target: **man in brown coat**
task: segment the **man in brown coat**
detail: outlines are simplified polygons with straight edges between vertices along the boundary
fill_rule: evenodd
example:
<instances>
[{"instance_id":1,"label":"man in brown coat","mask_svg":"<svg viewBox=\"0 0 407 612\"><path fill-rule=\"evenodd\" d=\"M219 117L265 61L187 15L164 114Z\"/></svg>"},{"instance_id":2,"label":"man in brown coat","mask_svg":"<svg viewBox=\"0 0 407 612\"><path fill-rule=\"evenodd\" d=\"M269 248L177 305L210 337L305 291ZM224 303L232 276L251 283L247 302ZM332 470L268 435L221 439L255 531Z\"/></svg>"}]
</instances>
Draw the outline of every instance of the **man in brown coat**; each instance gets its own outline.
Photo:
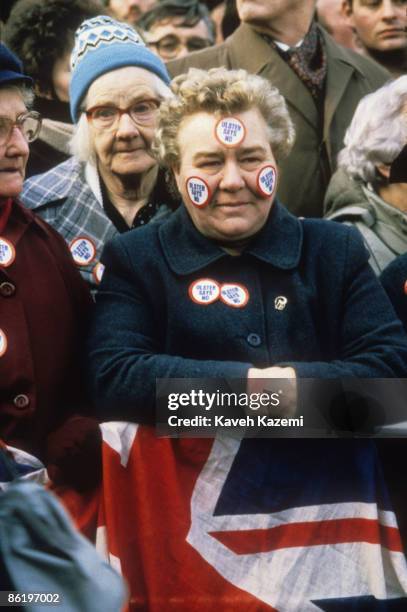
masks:
<instances>
[{"instance_id":1,"label":"man in brown coat","mask_svg":"<svg viewBox=\"0 0 407 612\"><path fill-rule=\"evenodd\" d=\"M324 196L329 179L335 168L337 155L343 145L344 134L351 120L358 101L365 95L375 90L390 78L389 73L374 62L338 45L314 20L315 0L237 0L237 6L242 24L224 43L192 54L183 59L170 62L168 68L172 76L186 72L191 66L206 69L222 65L229 69L242 68L267 78L276 86L285 97L296 128L296 141L292 154L281 165L281 178L278 193L283 203L295 214L306 216L321 216Z\"/></svg>"}]
</instances>

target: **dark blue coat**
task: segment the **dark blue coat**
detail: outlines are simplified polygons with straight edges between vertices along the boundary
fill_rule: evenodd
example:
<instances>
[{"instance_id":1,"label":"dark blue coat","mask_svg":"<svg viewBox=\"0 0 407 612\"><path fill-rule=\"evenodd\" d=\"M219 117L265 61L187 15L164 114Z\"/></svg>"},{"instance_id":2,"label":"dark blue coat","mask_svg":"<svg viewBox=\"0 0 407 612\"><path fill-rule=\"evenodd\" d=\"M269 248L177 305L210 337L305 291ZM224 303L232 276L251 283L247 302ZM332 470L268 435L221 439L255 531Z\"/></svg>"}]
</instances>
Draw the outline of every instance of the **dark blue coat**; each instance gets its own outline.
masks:
<instances>
[{"instance_id":1,"label":"dark blue coat","mask_svg":"<svg viewBox=\"0 0 407 612\"><path fill-rule=\"evenodd\" d=\"M246 378L250 365L261 367L282 364L292 364L299 377L315 378L358 377L407 377L407 339L385 293L368 265L368 255L356 230L341 224L318 220L298 220L276 202L265 226L240 257L231 256L197 232L183 206L161 225L153 224L117 237L105 249L103 258L106 268L98 296L89 345L90 378L97 405L107 408L103 416L145 421L154 404L155 379L161 377L199 378L220 377ZM188 290L192 282L203 277L223 282L239 283L248 289L250 297L245 308L232 308L219 300L209 305L200 305L191 300ZM275 299L282 296L288 300L285 309L277 310Z\"/></svg>"},{"instance_id":2,"label":"dark blue coat","mask_svg":"<svg viewBox=\"0 0 407 612\"><path fill-rule=\"evenodd\" d=\"M384 271L381 276L380 279L394 307L396 312L403 324L405 329L407 330L407 253L406 253L396 258Z\"/></svg>"}]
</instances>

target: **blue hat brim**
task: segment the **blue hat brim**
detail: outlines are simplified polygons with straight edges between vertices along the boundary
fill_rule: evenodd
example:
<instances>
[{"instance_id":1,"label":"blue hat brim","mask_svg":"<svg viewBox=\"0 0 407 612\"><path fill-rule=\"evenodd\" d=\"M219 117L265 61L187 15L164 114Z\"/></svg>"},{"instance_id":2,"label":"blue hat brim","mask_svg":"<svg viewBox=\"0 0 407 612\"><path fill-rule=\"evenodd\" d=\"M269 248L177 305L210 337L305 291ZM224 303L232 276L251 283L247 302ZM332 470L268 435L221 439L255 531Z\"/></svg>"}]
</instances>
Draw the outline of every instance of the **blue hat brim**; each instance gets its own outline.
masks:
<instances>
[{"instance_id":1,"label":"blue hat brim","mask_svg":"<svg viewBox=\"0 0 407 612\"><path fill-rule=\"evenodd\" d=\"M31 86L33 85L33 81L30 77L14 71L8 70L2 70L0 73L0 84L4 84L11 83L9 84L20 82L25 84Z\"/></svg>"}]
</instances>

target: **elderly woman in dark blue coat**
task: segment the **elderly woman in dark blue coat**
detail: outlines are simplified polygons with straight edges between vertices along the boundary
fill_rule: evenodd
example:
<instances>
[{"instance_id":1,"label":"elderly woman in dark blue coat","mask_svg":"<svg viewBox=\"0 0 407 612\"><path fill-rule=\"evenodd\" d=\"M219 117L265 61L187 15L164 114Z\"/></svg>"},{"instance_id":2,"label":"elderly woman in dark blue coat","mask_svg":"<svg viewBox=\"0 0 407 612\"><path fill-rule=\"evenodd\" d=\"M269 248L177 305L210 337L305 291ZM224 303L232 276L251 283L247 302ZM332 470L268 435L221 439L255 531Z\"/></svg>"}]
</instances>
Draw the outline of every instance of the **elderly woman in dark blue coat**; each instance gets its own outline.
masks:
<instances>
[{"instance_id":1,"label":"elderly woman in dark blue coat","mask_svg":"<svg viewBox=\"0 0 407 612\"><path fill-rule=\"evenodd\" d=\"M242 74L213 73L208 78L212 88L205 100L190 100L193 91L201 92L204 72L195 72L177 84L179 98L165 104L156 142L161 161L172 168L185 204L169 221L112 241L104 253L108 276L100 291L91 341L91 364L93 387L99 403L120 405L128 418L151 422L156 377L263 377L288 375L313 378L403 376L406 372L406 340L383 292L367 265L367 254L357 233L338 224L294 218L274 198L278 178L277 161L289 152L295 134L282 99L275 89L264 94L264 83L250 80L244 86ZM247 99L228 100L231 87L243 89ZM218 84L224 92L216 99ZM290 371L273 370L278 366Z\"/></svg>"},{"instance_id":2,"label":"elderly woman in dark blue coat","mask_svg":"<svg viewBox=\"0 0 407 612\"><path fill-rule=\"evenodd\" d=\"M275 199L279 160L289 153L295 134L282 96L262 78L239 71L216 69L206 72L194 70L176 80L173 86L176 96L162 105L155 149L161 162L171 169L185 205L169 219L114 239L104 250L105 273L97 300L89 354L91 384L98 406L104 406L103 417L153 424L156 378L243 378L247 392L263 390L264 380L288 378L293 387L298 378L403 377L407 371L407 347L405 335L368 263L368 254L356 229L325 221L295 218ZM355 483L353 490L348 481L375 472L373 450L369 442L292 441L244 440L238 453L246 454L252 469L265 470L263 494L258 493L256 512L264 513L261 503L273 488L270 473L281 479L272 503L282 499L285 481L289 497L295 490L301 498L300 506L313 506L319 503L335 506L336 496L352 489L349 499L370 502ZM282 472L294 457L296 467L285 480L272 470L276 464ZM244 478L235 493L249 499ZM340 579L337 594L346 592L346 579ZM308 497L304 492L309 479L315 487ZM364 595L379 594L370 584ZM270 453L278 453L277 463L270 464ZM317 467L326 471L321 478L312 471ZM295 608L293 601L285 609L308 609L305 605ZM308 464L308 481L303 474L304 464ZM285 591L270 581L279 594ZM348 458L355 462L349 469Z\"/></svg>"}]
</instances>

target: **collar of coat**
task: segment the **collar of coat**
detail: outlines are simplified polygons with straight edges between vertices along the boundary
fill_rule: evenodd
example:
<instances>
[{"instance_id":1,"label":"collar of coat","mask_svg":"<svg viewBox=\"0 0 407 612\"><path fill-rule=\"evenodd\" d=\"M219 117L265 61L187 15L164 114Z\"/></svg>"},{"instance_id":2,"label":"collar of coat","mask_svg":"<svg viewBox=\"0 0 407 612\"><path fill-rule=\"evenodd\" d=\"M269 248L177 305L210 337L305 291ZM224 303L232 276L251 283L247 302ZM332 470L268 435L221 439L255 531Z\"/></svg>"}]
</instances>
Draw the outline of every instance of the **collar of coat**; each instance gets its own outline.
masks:
<instances>
[{"instance_id":1,"label":"collar of coat","mask_svg":"<svg viewBox=\"0 0 407 612\"><path fill-rule=\"evenodd\" d=\"M2 234L6 238L12 242L16 249L20 240L27 230L28 227L35 228L35 230L49 238L51 235L51 228L39 217L20 203L18 200L13 200L13 204L11 210L8 222Z\"/></svg>"},{"instance_id":2,"label":"collar of coat","mask_svg":"<svg viewBox=\"0 0 407 612\"><path fill-rule=\"evenodd\" d=\"M309 91L299 78L293 78L292 70L289 65L274 48L270 46L264 38L249 25L243 23L235 31L219 48L224 47L228 51L231 67L242 67L250 73L257 74L266 78L277 88L290 105L296 108L311 125L317 128L320 122L319 112ZM329 130L335 113L345 93L349 83L356 72L361 80L369 80L366 74L366 63L373 67L376 72L382 70L384 78L387 71L380 69L378 65L339 45L317 24L326 53L327 61L327 73L325 91L323 131L323 139L329 143ZM197 53L210 53L208 49Z\"/></svg>"},{"instance_id":3,"label":"collar of coat","mask_svg":"<svg viewBox=\"0 0 407 612\"><path fill-rule=\"evenodd\" d=\"M225 251L202 235L194 226L184 206L181 206L159 229L159 237L168 265L174 273L181 275L191 274L222 258L229 256ZM266 224L244 251L244 255L249 255L281 269L287 270L296 268L299 262L302 248L303 232L301 221L291 214L276 200L272 208Z\"/></svg>"},{"instance_id":4,"label":"collar of coat","mask_svg":"<svg viewBox=\"0 0 407 612\"><path fill-rule=\"evenodd\" d=\"M247 71L254 74L260 74L265 67L270 63L270 46L266 40L249 25L243 23L237 29L223 44L228 47L232 59L233 65L243 64ZM317 25L323 41L330 57L334 60L339 61L358 71L362 77L364 76L362 68L357 65L353 54L343 47L337 44L321 27ZM280 74L281 66L276 67L276 77ZM284 59L281 59L282 64L285 64ZM277 79L280 83L281 76ZM251 52L247 53L249 47Z\"/></svg>"}]
</instances>

